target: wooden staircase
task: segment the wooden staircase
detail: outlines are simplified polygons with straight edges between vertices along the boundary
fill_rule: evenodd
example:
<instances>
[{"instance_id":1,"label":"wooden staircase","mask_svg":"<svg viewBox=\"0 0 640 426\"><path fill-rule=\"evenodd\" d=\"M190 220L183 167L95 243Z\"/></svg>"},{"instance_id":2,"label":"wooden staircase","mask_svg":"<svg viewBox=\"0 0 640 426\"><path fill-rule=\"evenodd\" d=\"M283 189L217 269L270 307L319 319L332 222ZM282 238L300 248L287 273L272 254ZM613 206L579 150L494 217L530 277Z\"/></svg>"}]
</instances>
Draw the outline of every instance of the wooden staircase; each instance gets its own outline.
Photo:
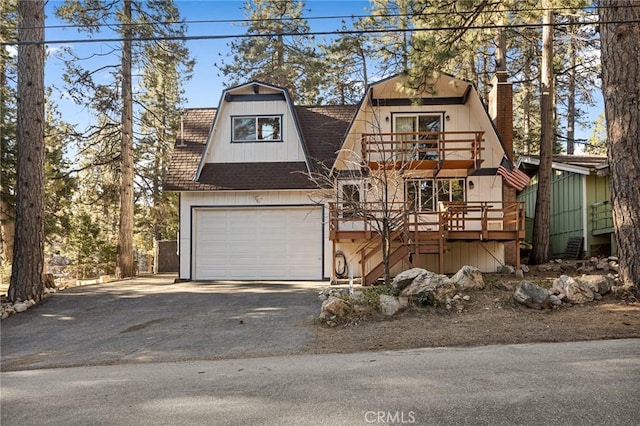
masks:
<instances>
[{"instance_id":1,"label":"wooden staircase","mask_svg":"<svg viewBox=\"0 0 640 426\"><path fill-rule=\"evenodd\" d=\"M409 265L412 265L411 255L416 254L437 254L439 259L439 270L444 271L444 254L446 247L446 233L440 231L424 232L408 232L408 225L406 221L401 222L390 235L390 241L389 268L391 268L402 260L406 260ZM360 255L360 264L362 276L362 285L371 285L376 283L384 274L384 263L382 260L372 268L367 271L367 262L373 257L382 253L382 237L378 234L364 245L359 251Z\"/></svg>"},{"instance_id":2,"label":"wooden staircase","mask_svg":"<svg viewBox=\"0 0 640 426\"><path fill-rule=\"evenodd\" d=\"M384 274L384 263L380 262L366 274L363 274L363 285L371 285L377 282ZM406 245L402 245L393 250L389 256L389 266L390 268L396 264L403 259L409 260L409 256L410 252L409 249Z\"/></svg>"}]
</instances>

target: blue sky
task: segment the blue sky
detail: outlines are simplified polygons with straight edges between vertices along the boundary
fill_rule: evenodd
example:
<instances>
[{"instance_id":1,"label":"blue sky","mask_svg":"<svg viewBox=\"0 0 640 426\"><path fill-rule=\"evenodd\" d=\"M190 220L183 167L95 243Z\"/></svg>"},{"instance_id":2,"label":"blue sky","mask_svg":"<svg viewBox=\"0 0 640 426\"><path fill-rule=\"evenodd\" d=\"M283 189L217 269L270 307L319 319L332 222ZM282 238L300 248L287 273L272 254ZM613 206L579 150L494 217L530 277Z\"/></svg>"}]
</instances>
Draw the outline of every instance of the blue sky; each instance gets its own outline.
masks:
<instances>
[{"instance_id":1,"label":"blue sky","mask_svg":"<svg viewBox=\"0 0 640 426\"><path fill-rule=\"evenodd\" d=\"M196 63L192 79L185 83L185 107L208 107L217 106L221 92L226 85L214 65L221 57L229 54L228 45L233 39L219 40L189 40L187 45ZM244 34L246 27L225 23L198 23L193 21L222 20L235 20L244 19L243 1L199 0L182 1L177 0L176 4L185 20L193 22L188 24L188 36ZM109 52L117 43L56 43L48 46L50 53L47 62L45 76L47 84L63 89L61 77L63 70L62 62L53 54L65 45L83 56L99 53ZM337 1L306 1L306 17L363 15L369 5L369 0ZM58 103L65 120L74 123L85 123L90 119L89 112L75 105L60 92L54 96ZM86 33L78 33L75 28L47 28L45 36L47 40L73 40L86 38ZM309 20L312 31L338 30L341 26L341 19L323 20ZM62 4L62 0L50 0L47 5L47 27L65 25L54 16L54 9ZM93 38L108 38L114 35L103 33Z\"/></svg>"},{"instance_id":2,"label":"blue sky","mask_svg":"<svg viewBox=\"0 0 640 426\"><path fill-rule=\"evenodd\" d=\"M185 83L185 107L208 107L217 106L221 92L226 85L213 64L229 54L228 44L233 40L229 38L217 40L188 40L187 45L196 63L192 79ZM201 23L196 21L240 20L245 18L243 8L243 1L205 0L176 0L176 4L188 24L188 36L244 34L246 28L230 23ZM53 53L63 47L69 47L82 56L105 53L119 48L119 43L70 43L48 45L50 53L46 66L45 77L47 85L57 87L59 91L53 93L65 121L85 125L91 121L90 111L76 105L70 100L65 98L64 88L61 78L63 67L61 60ZM340 1L306 0L305 17L347 16L368 14L369 0L348 0ZM54 9L62 4L63 0L49 0L47 4L47 21L46 40L79 40L87 37L85 33L78 33L75 28L52 28L52 26L65 25L54 16ZM312 31L327 31L336 30L341 27L341 18L316 20L310 18L308 22ZM595 93L599 104L588 112L593 121L603 109L600 93ZM576 137L581 138L588 138L592 132L578 127ZM112 34L105 33L94 36L98 38L118 37ZM118 52L116 51L109 63L117 63Z\"/></svg>"}]
</instances>

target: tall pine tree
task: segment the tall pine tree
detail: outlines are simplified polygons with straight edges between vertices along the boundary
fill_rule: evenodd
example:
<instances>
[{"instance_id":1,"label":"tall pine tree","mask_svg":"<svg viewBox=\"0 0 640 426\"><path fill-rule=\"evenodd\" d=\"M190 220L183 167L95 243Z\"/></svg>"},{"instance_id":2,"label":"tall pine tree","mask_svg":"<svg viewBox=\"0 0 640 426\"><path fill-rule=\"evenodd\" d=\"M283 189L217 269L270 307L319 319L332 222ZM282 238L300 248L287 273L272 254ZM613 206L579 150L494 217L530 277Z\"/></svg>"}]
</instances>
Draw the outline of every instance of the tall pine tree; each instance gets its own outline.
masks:
<instances>
[{"instance_id":1,"label":"tall pine tree","mask_svg":"<svg viewBox=\"0 0 640 426\"><path fill-rule=\"evenodd\" d=\"M304 2L299 0L247 0L244 4L245 15L248 20L242 24L247 27L247 37L231 42L228 47L234 53L231 59L226 61L223 59L217 67L228 80L229 85L239 84L253 79L258 80L288 89L295 103L302 104L314 104L318 102L322 80L322 63L314 46L314 38L305 34L309 32L307 21L303 18Z\"/></svg>"},{"instance_id":2,"label":"tall pine tree","mask_svg":"<svg viewBox=\"0 0 640 426\"><path fill-rule=\"evenodd\" d=\"M44 0L18 0L18 44L17 136L16 222L12 273L8 296L11 301L32 299L37 302L43 297L44 285L42 276L44 265L44 171L45 151L44 136L45 114L44 68L45 52L44 40L45 4Z\"/></svg>"},{"instance_id":3,"label":"tall pine tree","mask_svg":"<svg viewBox=\"0 0 640 426\"><path fill-rule=\"evenodd\" d=\"M90 1L68 0L57 11L57 15L71 23L82 25L82 30L92 34L107 28L120 34L122 42L118 63L103 65L98 69L86 69L74 54L68 50L66 81L69 92L76 102L87 106L95 112L98 124L89 130L84 149L79 152L95 156L86 167L96 166L112 169L111 163L117 161L120 186L119 193L120 202L117 259L117 274L122 277L134 276L135 272L133 239L134 235L134 204L137 182L134 167L134 147L142 138L136 136L134 132L139 129L140 114L170 115L174 122L177 118L176 110L180 97L173 97L167 102L176 102L165 112L146 108L149 97L143 99L144 94L132 93L132 87L138 76L131 75L134 65L138 65L146 76L145 65L151 63L149 45L160 46L155 52L163 51L171 60L165 63L164 73L168 75L184 64L189 62L187 51L182 42L166 42L161 46L159 39L166 37L179 37L187 31L172 0L158 0L143 2L132 0L122 0L119 10L108 6L107 1ZM112 80L99 82L95 75L109 69ZM175 78L172 84L179 88L183 79ZM149 41L137 42L137 38L143 38Z\"/></svg>"}]
</instances>

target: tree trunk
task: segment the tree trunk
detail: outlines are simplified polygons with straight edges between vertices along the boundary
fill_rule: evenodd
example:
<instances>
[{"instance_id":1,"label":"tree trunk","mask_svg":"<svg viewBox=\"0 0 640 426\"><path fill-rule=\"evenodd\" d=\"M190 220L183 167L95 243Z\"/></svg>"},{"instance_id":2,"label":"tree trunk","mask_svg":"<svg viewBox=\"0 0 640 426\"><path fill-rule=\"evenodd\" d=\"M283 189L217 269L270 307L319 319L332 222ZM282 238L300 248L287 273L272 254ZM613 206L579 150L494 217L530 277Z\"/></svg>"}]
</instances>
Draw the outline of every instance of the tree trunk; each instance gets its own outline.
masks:
<instances>
[{"instance_id":1,"label":"tree trunk","mask_svg":"<svg viewBox=\"0 0 640 426\"><path fill-rule=\"evenodd\" d=\"M15 212L14 203L8 202L4 197L9 195L9 190L7 187L7 175L0 175L0 238L2 242L2 260L10 264L13 258L13 249L15 230ZM7 165L7 155L5 150L7 150L6 141L10 136L4 133L10 124L6 121L10 120L4 110L0 111L0 139L0 160L5 168ZM4 49L0 49L0 96L8 96L9 94L7 83L7 65L8 51ZM2 11L1 16L6 16L6 9L9 5L4 3L0 7ZM5 39L4 35L0 30L0 42L8 42L9 40ZM5 106L5 99L1 100L0 109Z\"/></svg>"},{"instance_id":2,"label":"tree trunk","mask_svg":"<svg viewBox=\"0 0 640 426\"><path fill-rule=\"evenodd\" d=\"M131 0L124 0L123 5L124 18L123 27L122 76L122 103L121 168L120 199L120 213L117 256L117 278L135 277L133 247L134 207L133 180L134 176L133 169L133 133L132 116L133 112L132 93L132 70L131 57L132 53L131 30Z\"/></svg>"},{"instance_id":3,"label":"tree trunk","mask_svg":"<svg viewBox=\"0 0 640 426\"><path fill-rule=\"evenodd\" d=\"M523 118L523 138L524 140L522 149L522 153L527 155L532 152L531 129L531 85L531 74L532 64L530 52L525 52L526 57L523 69L524 76L523 89L524 93L522 102Z\"/></svg>"},{"instance_id":4,"label":"tree trunk","mask_svg":"<svg viewBox=\"0 0 640 426\"><path fill-rule=\"evenodd\" d=\"M620 261L619 275L624 287L640 289L640 107L640 86L637 79L640 74L640 25L640 4L635 0L601 0L599 11L600 21L605 23L600 25L603 85L603 90L608 139L608 153L613 211L613 220Z\"/></svg>"},{"instance_id":5,"label":"tree trunk","mask_svg":"<svg viewBox=\"0 0 640 426\"><path fill-rule=\"evenodd\" d=\"M42 276L44 264L44 169L45 150L44 139L44 106L45 102L44 87L44 70L45 48L44 44L45 4L44 0L19 0L18 5L19 20L18 41L34 44L19 44L18 49L18 68L17 137L18 153L16 195L16 220L14 254L11 279L8 295L11 301L32 299L36 301L40 301L45 290Z\"/></svg>"},{"instance_id":6,"label":"tree trunk","mask_svg":"<svg viewBox=\"0 0 640 426\"><path fill-rule=\"evenodd\" d=\"M552 171L553 131L554 127L553 118L553 32L553 14L548 0L541 2L544 11L543 18L542 60L541 67L541 120L540 161L538 171L538 183L533 232L533 246L529 263L534 264L546 263L549 259L550 223L551 187Z\"/></svg>"},{"instance_id":7,"label":"tree trunk","mask_svg":"<svg viewBox=\"0 0 640 426\"><path fill-rule=\"evenodd\" d=\"M567 116L567 142L566 151L568 155L574 155L575 133L576 101L576 54L576 36L576 20L574 16L570 16L569 35L570 39L568 49L569 64L568 83Z\"/></svg>"}]
</instances>

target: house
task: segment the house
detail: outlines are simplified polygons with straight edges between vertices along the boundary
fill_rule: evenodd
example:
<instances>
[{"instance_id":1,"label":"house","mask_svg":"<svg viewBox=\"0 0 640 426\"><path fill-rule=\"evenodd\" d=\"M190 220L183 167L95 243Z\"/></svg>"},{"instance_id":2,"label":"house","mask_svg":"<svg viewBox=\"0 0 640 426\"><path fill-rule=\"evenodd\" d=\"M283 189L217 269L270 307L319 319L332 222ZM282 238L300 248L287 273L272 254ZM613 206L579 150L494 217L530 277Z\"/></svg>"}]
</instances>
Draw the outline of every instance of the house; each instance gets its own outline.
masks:
<instances>
[{"instance_id":1,"label":"house","mask_svg":"<svg viewBox=\"0 0 640 426\"><path fill-rule=\"evenodd\" d=\"M616 250L612 219L608 159L604 156L554 155L552 159L552 190L550 224L550 254L554 257L567 257L567 246L571 239L579 243L577 255L591 256L615 254ZM537 172L540 159L536 156L521 156L518 161L518 167L534 177L529 185L518 195L518 199L526 204L526 241L531 241L537 191Z\"/></svg>"},{"instance_id":2,"label":"house","mask_svg":"<svg viewBox=\"0 0 640 426\"><path fill-rule=\"evenodd\" d=\"M492 272L510 258L512 263L519 263L517 244L524 235L524 210L496 170L511 156L511 87L504 77L496 80L492 121L473 84L442 74L422 93L408 93L401 88L402 76L395 76L371 85L358 106L294 106L286 89L255 81L227 89L222 94L217 108L185 110L181 129L163 189L180 193L179 278L187 280L264 279L313 280L345 278L350 270L365 283L372 283L382 276L385 247L393 274L414 265L450 274L466 263ZM387 235L379 231L379 223L386 223Z\"/></svg>"}]
</instances>

